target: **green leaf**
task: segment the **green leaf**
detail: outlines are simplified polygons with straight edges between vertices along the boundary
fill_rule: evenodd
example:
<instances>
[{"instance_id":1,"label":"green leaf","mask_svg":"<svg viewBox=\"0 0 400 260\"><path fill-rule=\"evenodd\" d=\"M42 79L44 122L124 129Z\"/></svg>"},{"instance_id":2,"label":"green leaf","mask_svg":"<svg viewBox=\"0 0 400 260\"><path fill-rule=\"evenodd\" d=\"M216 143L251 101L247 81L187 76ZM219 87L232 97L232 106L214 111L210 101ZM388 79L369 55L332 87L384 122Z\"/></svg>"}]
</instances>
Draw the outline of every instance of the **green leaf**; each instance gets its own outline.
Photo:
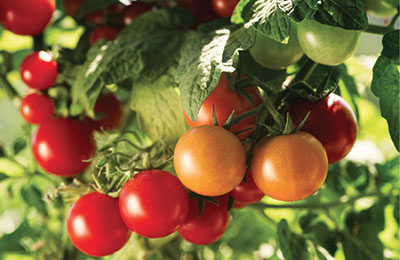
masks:
<instances>
[{"instance_id":1,"label":"green leaf","mask_svg":"<svg viewBox=\"0 0 400 260\"><path fill-rule=\"evenodd\" d=\"M46 205L42 197L43 197L42 193L36 186L30 185L32 186L26 186L22 187L21 192L21 194L25 202L30 206L35 208L42 214L46 216L48 216Z\"/></svg>"},{"instance_id":2,"label":"green leaf","mask_svg":"<svg viewBox=\"0 0 400 260\"><path fill-rule=\"evenodd\" d=\"M399 30L395 30L385 35L383 39L383 50L380 56L376 62L373 69L373 79L371 85L372 92L379 98L380 107L382 116L387 120L389 128L390 135L397 151L400 151L399 114L400 104L399 106L400 93L399 84L400 86L399 74L399 70L398 66L400 65L399 56Z\"/></svg>"},{"instance_id":3,"label":"green leaf","mask_svg":"<svg viewBox=\"0 0 400 260\"><path fill-rule=\"evenodd\" d=\"M0 110L3 116L0 117L0 147L3 147L7 154L12 154L14 142L23 135L22 127L24 124L24 122L19 111L16 107L4 94L3 89L0 89ZM12 129L12 131L9 130Z\"/></svg>"},{"instance_id":4,"label":"green leaf","mask_svg":"<svg viewBox=\"0 0 400 260\"><path fill-rule=\"evenodd\" d=\"M0 172L10 177L15 177L24 176L25 174L25 170L23 166L22 166L18 163L8 158L0 158Z\"/></svg>"},{"instance_id":5,"label":"green leaf","mask_svg":"<svg viewBox=\"0 0 400 260\"><path fill-rule=\"evenodd\" d=\"M26 252L26 251L22 243L22 239L27 236L28 233L31 237L32 236L34 231L25 220L13 233L2 236L0 240L0 252Z\"/></svg>"},{"instance_id":6,"label":"green leaf","mask_svg":"<svg viewBox=\"0 0 400 260\"><path fill-rule=\"evenodd\" d=\"M86 16L88 14L92 12L100 9L104 9L108 7L110 5L116 2L116 0L85 0L78 10L77 15L77 19L79 20Z\"/></svg>"},{"instance_id":7,"label":"green leaf","mask_svg":"<svg viewBox=\"0 0 400 260\"><path fill-rule=\"evenodd\" d=\"M292 232L289 228L287 221L284 219L278 223L277 231L278 241L284 257L287 260L308 259L312 259L308 253L306 240L302 237Z\"/></svg>"},{"instance_id":8,"label":"green leaf","mask_svg":"<svg viewBox=\"0 0 400 260\"><path fill-rule=\"evenodd\" d=\"M344 86L349 94L354 110L357 119L358 121L360 117L358 107L356 100L360 95L357 88L357 85L354 78L347 73L347 68L344 64L340 64L338 67L339 75L341 82Z\"/></svg>"},{"instance_id":9,"label":"green leaf","mask_svg":"<svg viewBox=\"0 0 400 260\"><path fill-rule=\"evenodd\" d=\"M186 130L186 124L183 114L183 110L177 90L175 87L174 77L174 73L171 72L158 78L144 78L135 82L132 90L131 109L137 112L137 114L140 127L144 132L146 132L153 141L161 139L167 143L172 144L176 143L179 138Z\"/></svg>"},{"instance_id":10,"label":"green leaf","mask_svg":"<svg viewBox=\"0 0 400 260\"><path fill-rule=\"evenodd\" d=\"M207 33L198 31L196 32L189 32L182 48L182 54L177 73L180 76L176 78L179 85L182 103L185 110L191 120L195 121L199 110L202 104L218 84L222 72L233 72L236 68L240 50L245 50L251 47L254 43L254 35L241 27L235 26L228 28L222 29Z\"/></svg>"}]
</instances>

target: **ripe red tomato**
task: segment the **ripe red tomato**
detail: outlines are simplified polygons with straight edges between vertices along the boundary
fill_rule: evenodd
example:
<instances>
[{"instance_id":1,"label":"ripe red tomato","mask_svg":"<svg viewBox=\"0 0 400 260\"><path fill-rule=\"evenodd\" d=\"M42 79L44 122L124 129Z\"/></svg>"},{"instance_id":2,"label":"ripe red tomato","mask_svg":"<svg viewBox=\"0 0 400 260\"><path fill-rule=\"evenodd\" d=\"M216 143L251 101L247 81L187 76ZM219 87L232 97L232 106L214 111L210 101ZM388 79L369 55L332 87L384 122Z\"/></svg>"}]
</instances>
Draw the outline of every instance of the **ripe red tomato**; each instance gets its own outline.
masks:
<instances>
[{"instance_id":1,"label":"ripe red tomato","mask_svg":"<svg viewBox=\"0 0 400 260\"><path fill-rule=\"evenodd\" d=\"M121 191L119 201L120 212L124 221L129 228L140 235L151 238L157 238L166 236L177 230L185 220L188 214L189 205L189 201L187 193L184 187L176 177L165 171L159 170L147 170L136 175L124 185Z\"/></svg>"},{"instance_id":2,"label":"ripe red tomato","mask_svg":"<svg viewBox=\"0 0 400 260\"><path fill-rule=\"evenodd\" d=\"M131 235L130 231L121 218L119 211L118 199L96 192L91 192L81 197L71 208L67 218L67 228L70 240L79 250L86 254L97 257L108 255L113 253L123 247L126 243Z\"/></svg>"},{"instance_id":3,"label":"ripe red tomato","mask_svg":"<svg viewBox=\"0 0 400 260\"><path fill-rule=\"evenodd\" d=\"M225 232L228 226L229 220L229 211L227 210L227 206L222 203L218 205L208 201L205 201L204 210L199 218L198 200L194 198L190 200L189 207L189 214L187 218L178 231L181 236L186 240L194 244L203 245L210 244L217 241Z\"/></svg>"},{"instance_id":4,"label":"ripe red tomato","mask_svg":"<svg viewBox=\"0 0 400 260\"><path fill-rule=\"evenodd\" d=\"M27 122L31 124L40 124L51 118L54 113L54 108L52 100L47 96L36 93L32 93L23 98L20 109L22 115Z\"/></svg>"},{"instance_id":5,"label":"ripe red tomato","mask_svg":"<svg viewBox=\"0 0 400 260\"><path fill-rule=\"evenodd\" d=\"M91 130L82 122L74 119L64 118L56 118L45 121L36 131L32 139L32 147L33 153L38 164L46 171L59 176L75 176L83 171L88 167L90 163L85 161L92 158L96 151L96 145Z\"/></svg>"},{"instance_id":6,"label":"ripe red tomato","mask_svg":"<svg viewBox=\"0 0 400 260\"><path fill-rule=\"evenodd\" d=\"M213 9L211 4L211 0L180 0L177 5L179 5L186 8L190 11L191 11L193 15L195 18L195 26L196 26L203 23L209 22L217 18L218 18Z\"/></svg>"},{"instance_id":7,"label":"ripe red tomato","mask_svg":"<svg viewBox=\"0 0 400 260\"><path fill-rule=\"evenodd\" d=\"M246 172L246 157L244 148L237 137L222 127L206 125L195 127L187 131L179 140L175 148L174 155L174 166L179 180L189 189L199 194L206 196L218 196L226 194L240 184Z\"/></svg>"},{"instance_id":8,"label":"ripe red tomato","mask_svg":"<svg viewBox=\"0 0 400 260\"><path fill-rule=\"evenodd\" d=\"M247 175L247 182L245 183L242 181L239 186L238 186L233 190L229 194L236 200L234 201L239 201L246 204L253 203L260 201L264 196L264 194L256 185L254 181L250 170Z\"/></svg>"},{"instance_id":9,"label":"ripe red tomato","mask_svg":"<svg viewBox=\"0 0 400 260\"><path fill-rule=\"evenodd\" d=\"M301 130L312 134L321 142L327 152L328 160L330 164L337 162L346 156L352 148L356 140L357 134L357 121L353 111L349 105L344 99L337 95L332 93L326 98L317 102L308 102L302 99L295 100L291 105L288 111L293 121L296 126L302 121L308 112L311 112L305 124Z\"/></svg>"},{"instance_id":10,"label":"ripe red tomato","mask_svg":"<svg viewBox=\"0 0 400 260\"><path fill-rule=\"evenodd\" d=\"M124 8L124 9L121 14L122 20L125 25L129 25L132 21L142 14L149 11L153 8L153 5L147 3L139 2L134 2L129 6Z\"/></svg>"},{"instance_id":11,"label":"ripe red tomato","mask_svg":"<svg viewBox=\"0 0 400 260\"><path fill-rule=\"evenodd\" d=\"M234 10L239 1L240 0L212 0L212 5L214 10L220 17L224 18L232 16Z\"/></svg>"},{"instance_id":12,"label":"ripe red tomato","mask_svg":"<svg viewBox=\"0 0 400 260\"><path fill-rule=\"evenodd\" d=\"M250 204L252 203L249 203L243 202L236 200L234 200L233 208L238 209L244 208L245 207L249 205Z\"/></svg>"},{"instance_id":13,"label":"ripe red tomato","mask_svg":"<svg viewBox=\"0 0 400 260\"><path fill-rule=\"evenodd\" d=\"M123 120L123 116L124 112L122 103L117 96L111 93L99 98L96 103L94 108L94 112L99 115L102 119L96 120L86 117L85 122L93 129L100 131L103 129L107 131L113 130L119 127Z\"/></svg>"},{"instance_id":14,"label":"ripe red tomato","mask_svg":"<svg viewBox=\"0 0 400 260\"><path fill-rule=\"evenodd\" d=\"M24 35L36 35L41 33L45 28L48 24L52 17L53 13L55 9L55 0L28 0L30 1L22 0L0 0L0 21L5 28L17 34Z\"/></svg>"},{"instance_id":15,"label":"ripe red tomato","mask_svg":"<svg viewBox=\"0 0 400 260\"><path fill-rule=\"evenodd\" d=\"M266 195L278 200L287 201L295 201L303 199L311 195L319 189L324 182L327 175L328 163L325 150L320 142L315 137L308 133L300 131L294 134L271 137L268 136L261 139L254 149L251 165L252 174L256 185Z\"/></svg>"},{"instance_id":16,"label":"ripe red tomato","mask_svg":"<svg viewBox=\"0 0 400 260\"><path fill-rule=\"evenodd\" d=\"M242 95L229 89L227 80L223 73L217 86L203 103L198 114L196 121L194 122L185 114L185 118L190 127L205 125L214 125L213 120L213 105L216 115L217 121L220 126L224 125L234 109L235 111L235 115L239 115L254 109L250 101ZM241 139L243 139L251 133L256 124L256 117L252 116L244 119L231 127L231 132L239 132L246 129L251 129L236 135ZM245 90L253 99L256 106L260 105L262 103L262 99L257 87L250 87Z\"/></svg>"},{"instance_id":17,"label":"ripe red tomato","mask_svg":"<svg viewBox=\"0 0 400 260\"><path fill-rule=\"evenodd\" d=\"M43 90L48 88L52 86L56 81L58 73L58 66L56 62L52 58L49 54L43 51L39 51L31 54L26 57L21 64L20 69L20 74L22 79L30 88Z\"/></svg>"},{"instance_id":18,"label":"ripe red tomato","mask_svg":"<svg viewBox=\"0 0 400 260\"><path fill-rule=\"evenodd\" d=\"M101 26L103 27L99 27L92 32L90 36L90 45L94 45L99 39L103 38L107 40L107 41L111 41L115 39L118 35L121 30L121 28L112 26Z\"/></svg>"}]
</instances>

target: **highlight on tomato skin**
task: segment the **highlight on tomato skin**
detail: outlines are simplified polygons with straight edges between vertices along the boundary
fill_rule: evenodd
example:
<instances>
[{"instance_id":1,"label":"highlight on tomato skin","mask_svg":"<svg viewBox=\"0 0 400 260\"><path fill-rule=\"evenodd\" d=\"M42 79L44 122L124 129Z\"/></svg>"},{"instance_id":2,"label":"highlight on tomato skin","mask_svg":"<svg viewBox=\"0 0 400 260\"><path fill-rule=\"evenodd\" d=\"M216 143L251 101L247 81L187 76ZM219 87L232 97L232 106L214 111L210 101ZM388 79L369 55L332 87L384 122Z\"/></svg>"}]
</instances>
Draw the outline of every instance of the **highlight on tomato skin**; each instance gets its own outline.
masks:
<instances>
[{"instance_id":1,"label":"highlight on tomato skin","mask_svg":"<svg viewBox=\"0 0 400 260\"><path fill-rule=\"evenodd\" d=\"M52 100L47 96L36 93L31 93L23 98L21 104L20 108L21 114L26 121L31 124L40 124L51 118L54 113L54 106Z\"/></svg>"},{"instance_id":2,"label":"highlight on tomato skin","mask_svg":"<svg viewBox=\"0 0 400 260\"><path fill-rule=\"evenodd\" d=\"M324 148L317 138L306 132L299 131L293 134L270 137L266 136L257 143L253 151L253 157L251 163L251 168L255 184L266 195L272 198L283 201L297 201L308 197L315 193L324 184L328 170L328 162L326 152Z\"/></svg>"},{"instance_id":3,"label":"highlight on tomato skin","mask_svg":"<svg viewBox=\"0 0 400 260\"><path fill-rule=\"evenodd\" d=\"M112 254L124 246L130 238L131 232L125 224L122 219L119 212L118 198L112 198L104 194L97 192L91 192L81 197L74 203L69 212L67 219L67 230L70 239L77 249L90 256L99 257Z\"/></svg>"},{"instance_id":4,"label":"highlight on tomato skin","mask_svg":"<svg viewBox=\"0 0 400 260\"><path fill-rule=\"evenodd\" d=\"M48 53L44 51L38 51L32 53L25 57L23 61L20 66L20 74L22 79L30 88L34 89L43 90L48 88L52 86L56 81L58 74L58 65Z\"/></svg>"},{"instance_id":5,"label":"highlight on tomato skin","mask_svg":"<svg viewBox=\"0 0 400 260\"><path fill-rule=\"evenodd\" d=\"M236 6L239 2L239 0L212 0L212 5L214 10L220 17L225 18L232 16L234 10Z\"/></svg>"},{"instance_id":6,"label":"highlight on tomato skin","mask_svg":"<svg viewBox=\"0 0 400 260\"><path fill-rule=\"evenodd\" d=\"M350 152L356 141L358 131L357 120L353 111L349 104L342 98L333 93L326 98L316 102L311 102L301 99L296 99L290 106L288 110L293 122L294 126L297 126L310 111L310 115L301 130L309 133L316 137L323 145L327 153L329 164L335 163L341 160Z\"/></svg>"}]
</instances>

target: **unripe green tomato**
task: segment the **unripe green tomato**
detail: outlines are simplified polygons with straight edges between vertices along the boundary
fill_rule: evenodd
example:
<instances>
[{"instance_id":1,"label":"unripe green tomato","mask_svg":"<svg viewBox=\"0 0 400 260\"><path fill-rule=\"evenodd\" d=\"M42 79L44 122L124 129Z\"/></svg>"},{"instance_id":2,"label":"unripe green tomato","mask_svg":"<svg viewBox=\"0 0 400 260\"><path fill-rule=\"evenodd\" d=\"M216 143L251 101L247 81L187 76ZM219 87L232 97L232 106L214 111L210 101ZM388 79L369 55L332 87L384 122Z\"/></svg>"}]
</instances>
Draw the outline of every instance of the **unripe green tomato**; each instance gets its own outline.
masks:
<instances>
[{"instance_id":1,"label":"unripe green tomato","mask_svg":"<svg viewBox=\"0 0 400 260\"><path fill-rule=\"evenodd\" d=\"M366 9L374 15L376 16L385 18L393 16L397 13L397 8L396 8L385 1L383 0L363 0L364 5Z\"/></svg>"},{"instance_id":2,"label":"unripe green tomato","mask_svg":"<svg viewBox=\"0 0 400 260\"><path fill-rule=\"evenodd\" d=\"M305 20L298 24L298 37L300 45L306 55L312 60L318 63L326 65L335 66L345 61L353 55L358 46L361 33L360 31L352 30L347 30L337 27L322 24L312 20Z\"/></svg>"},{"instance_id":3,"label":"unripe green tomato","mask_svg":"<svg viewBox=\"0 0 400 260\"><path fill-rule=\"evenodd\" d=\"M304 53L300 47L297 36L297 26L293 23L290 30L289 40L287 44L283 44L276 41L266 36L259 32L257 32L255 45L249 50L251 54L255 61L264 67L271 69L277 70L284 69L290 65L295 63L302 57Z\"/></svg>"}]
</instances>

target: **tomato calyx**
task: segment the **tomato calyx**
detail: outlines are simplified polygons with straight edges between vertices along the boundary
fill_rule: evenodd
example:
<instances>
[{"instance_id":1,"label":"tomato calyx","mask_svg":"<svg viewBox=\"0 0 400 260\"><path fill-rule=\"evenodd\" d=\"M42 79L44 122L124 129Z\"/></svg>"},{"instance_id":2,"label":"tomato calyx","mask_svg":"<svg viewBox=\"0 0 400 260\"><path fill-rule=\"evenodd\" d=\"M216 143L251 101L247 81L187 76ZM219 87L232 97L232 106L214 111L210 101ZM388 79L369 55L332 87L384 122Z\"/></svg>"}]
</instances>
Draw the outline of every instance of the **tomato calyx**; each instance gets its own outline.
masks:
<instances>
[{"instance_id":1,"label":"tomato calyx","mask_svg":"<svg viewBox=\"0 0 400 260\"><path fill-rule=\"evenodd\" d=\"M229 195L223 195L216 197L204 196L196 193L192 191L189 191L189 199L196 199L198 203L198 207L199 219L202 215L204 210L205 202L209 202L217 206L223 205L224 204L226 205L228 210L229 210L233 207L234 199Z\"/></svg>"}]
</instances>

